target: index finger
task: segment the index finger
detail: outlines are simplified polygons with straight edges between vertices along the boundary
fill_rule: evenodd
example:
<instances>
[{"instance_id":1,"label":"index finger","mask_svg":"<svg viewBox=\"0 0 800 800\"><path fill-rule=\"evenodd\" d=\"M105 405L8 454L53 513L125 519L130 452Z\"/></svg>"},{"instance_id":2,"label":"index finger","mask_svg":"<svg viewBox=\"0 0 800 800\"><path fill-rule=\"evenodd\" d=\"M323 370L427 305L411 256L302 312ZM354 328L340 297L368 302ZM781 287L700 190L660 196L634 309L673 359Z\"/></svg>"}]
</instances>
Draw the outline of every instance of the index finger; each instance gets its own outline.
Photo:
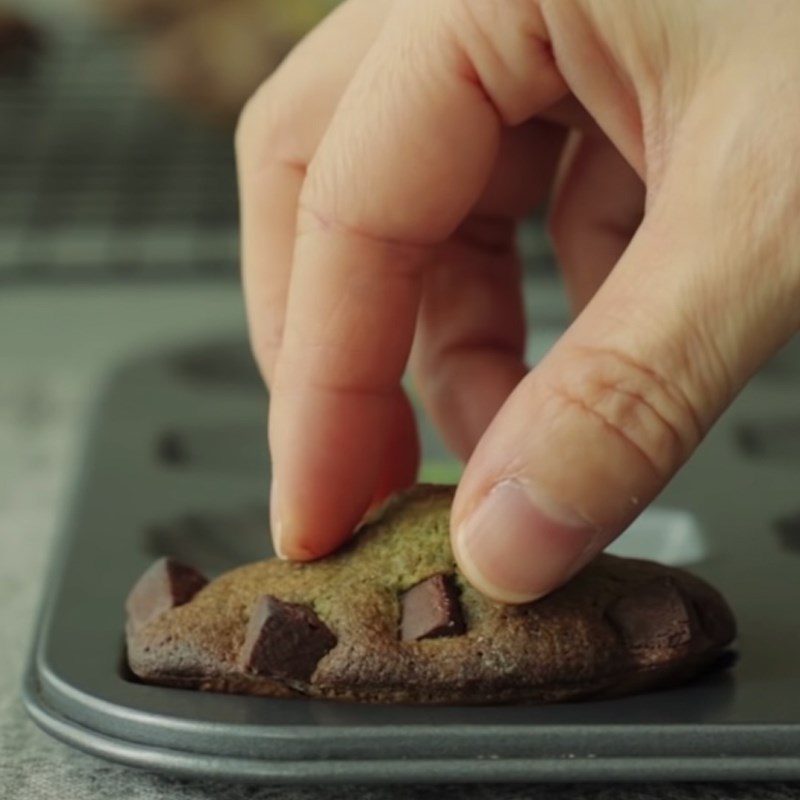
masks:
<instances>
[{"instance_id":1,"label":"index finger","mask_svg":"<svg viewBox=\"0 0 800 800\"><path fill-rule=\"evenodd\" d=\"M447 3L408 2L399 4L351 83L311 164L301 194L285 331L273 378L270 429L274 476L272 503L273 533L280 553L293 558L310 558L325 554L344 541L361 518L374 494L393 418L404 399L400 383L412 343L421 287L421 272L438 244L450 235L477 200L492 170L502 126L522 122L566 92L554 65L538 9L526 0L515 0L502 6L468 1Z\"/></svg>"}]
</instances>

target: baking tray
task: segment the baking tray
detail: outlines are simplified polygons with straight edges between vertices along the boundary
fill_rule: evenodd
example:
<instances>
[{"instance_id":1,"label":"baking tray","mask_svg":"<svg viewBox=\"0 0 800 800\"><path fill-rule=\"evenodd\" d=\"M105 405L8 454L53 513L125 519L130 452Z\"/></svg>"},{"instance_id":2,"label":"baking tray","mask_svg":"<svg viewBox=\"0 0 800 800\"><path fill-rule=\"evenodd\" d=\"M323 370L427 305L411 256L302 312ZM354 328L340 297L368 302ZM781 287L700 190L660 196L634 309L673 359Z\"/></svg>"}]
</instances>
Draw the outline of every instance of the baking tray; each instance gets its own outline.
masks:
<instances>
[{"instance_id":1,"label":"baking tray","mask_svg":"<svg viewBox=\"0 0 800 800\"><path fill-rule=\"evenodd\" d=\"M740 660L733 671L715 674L686 687L626 698L548 706L444 707L378 706L209 694L143 685L132 680L124 665L123 600L132 583L155 557L169 553L212 574L269 554L266 502L269 480L265 427L267 400L243 342L217 342L143 356L119 368L98 400L72 506L52 567L24 686L26 707L40 726L63 741L114 761L176 774L270 782L611 781L646 780L800 779L800 402L800 347L787 348L754 380L639 525L616 546L623 551L686 564L722 589L740 622ZM445 478L454 470L429 428L424 427L425 473Z\"/></svg>"}]
</instances>

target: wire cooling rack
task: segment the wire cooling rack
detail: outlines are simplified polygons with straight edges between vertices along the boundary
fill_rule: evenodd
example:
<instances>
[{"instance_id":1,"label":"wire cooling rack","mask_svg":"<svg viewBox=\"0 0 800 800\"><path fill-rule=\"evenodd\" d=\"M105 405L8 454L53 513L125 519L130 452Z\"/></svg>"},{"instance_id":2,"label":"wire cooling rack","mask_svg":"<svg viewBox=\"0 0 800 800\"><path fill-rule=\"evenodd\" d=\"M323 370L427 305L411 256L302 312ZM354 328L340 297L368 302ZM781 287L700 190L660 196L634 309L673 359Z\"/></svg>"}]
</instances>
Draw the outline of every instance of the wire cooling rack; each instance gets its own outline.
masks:
<instances>
[{"instance_id":1,"label":"wire cooling rack","mask_svg":"<svg viewBox=\"0 0 800 800\"><path fill-rule=\"evenodd\" d=\"M47 28L45 49L26 72L0 76L0 283L19 284L238 278L237 192L231 131L212 128L153 97L139 80L130 43L123 35L103 29L78 16L61 19ZM539 226L527 226L521 239L528 266L546 265L551 259Z\"/></svg>"},{"instance_id":2,"label":"wire cooling rack","mask_svg":"<svg viewBox=\"0 0 800 800\"><path fill-rule=\"evenodd\" d=\"M0 78L0 282L16 282L235 277L237 208L234 162L230 132L211 129L155 100L138 81L127 41L122 36L75 21L48 29L44 51L24 73L16 72Z\"/></svg>"}]
</instances>

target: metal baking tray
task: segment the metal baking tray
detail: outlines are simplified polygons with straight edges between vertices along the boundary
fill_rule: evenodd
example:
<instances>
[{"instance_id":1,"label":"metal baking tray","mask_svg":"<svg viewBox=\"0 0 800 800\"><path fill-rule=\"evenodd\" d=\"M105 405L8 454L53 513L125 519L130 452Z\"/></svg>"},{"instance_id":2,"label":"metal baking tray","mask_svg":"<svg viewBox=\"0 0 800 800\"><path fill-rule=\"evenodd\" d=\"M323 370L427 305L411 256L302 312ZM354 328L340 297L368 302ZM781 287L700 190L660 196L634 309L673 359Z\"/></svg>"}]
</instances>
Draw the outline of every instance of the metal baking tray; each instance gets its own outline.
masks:
<instances>
[{"instance_id":1,"label":"metal baking tray","mask_svg":"<svg viewBox=\"0 0 800 800\"><path fill-rule=\"evenodd\" d=\"M120 367L99 398L71 510L52 567L24 687L26 707L40 726L65 742L114 761L175 774L269 782L619 781L640 780L800 779L800 402L800 348L794 345L779 355L750 385L658 501L617 545L617 550L686 565L718 586L730 600L740 623L740 661L732 671L711 675L689 686L627 698L550 706L442 707L381 706L229 696L141 685L125 669L122 604L129 587L154 557L169 553L212 574L269 554L266 500L270 481L265 428L267 400L243 342L215 342L173 352L152 353ZM429 428L423 427L426 476L452 478L454 468ZM532 348L547 349L547 331Z\"/></svg>"}]
</instances>

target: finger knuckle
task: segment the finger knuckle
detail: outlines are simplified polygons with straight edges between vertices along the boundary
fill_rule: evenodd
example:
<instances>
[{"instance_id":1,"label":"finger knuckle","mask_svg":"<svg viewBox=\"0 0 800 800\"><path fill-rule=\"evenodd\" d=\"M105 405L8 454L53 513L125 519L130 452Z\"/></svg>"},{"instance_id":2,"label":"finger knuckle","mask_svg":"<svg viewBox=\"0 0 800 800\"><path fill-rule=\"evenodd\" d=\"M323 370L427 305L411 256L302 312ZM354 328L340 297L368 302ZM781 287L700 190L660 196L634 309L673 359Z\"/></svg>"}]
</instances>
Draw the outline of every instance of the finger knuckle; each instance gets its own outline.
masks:
<instances>
[{"instance_id":1,"label":"finger knuckle","mask_svg":"<svg viewBox=\"0 0 800 800\"><path fill-rule=\"evenodd\" d=\"M285 99L285 94L277 78L269 78L247 102L240 113L234 133L234 146L238 163L248 169L257 170L262 163L273 160L291 161L293 146L297 138L291 105Z\"/></svg>"},{"instance_id":2,"label":"finger knuckle","mask_svg":"<svg viewBox=\"0 0 800 800\"><path fill-rule=\"evenodd\" d=\"M698 415L680 387L666 375L637 358L618 350L589 347L575 349L571 355L569 369L549 384L550 393L557 404L579 414L593 425L599 425L627 449L645 461L657 478L662 481L670 477L696 447L702 436Z\"/></svg>"},{"instance_id":3,"label":"finger knuckle","mask_svg":"<svg viewBox=\"0 0 800 800\"><path fill-rule=\"evenodd\" d=\"M468 67L464 73L482 92L503 122L508 125L517 125L538 110L529 78L534 73L539 78L538 89L543 89L544 96L555 95L562 89L562 79L557 74L539 6L527 0L454 0L445 6L452 10L452 24L459 46L467 56Z\"/></svg>"},{"instance_id":4,"label":"finger knuckle","mask_svg":"<svg viewBox=\"0 0 800 800\"><path fill-rule=\"evenodd\" d=\"M263 85L248 100L241 109L235 128L234 137L234 143L236 152L239 157L246 149L249 142L253 140L255 133L260 126L260 121L263 115L263 109L266 97L265 86Z\"/></svg>"}]
</instances>

